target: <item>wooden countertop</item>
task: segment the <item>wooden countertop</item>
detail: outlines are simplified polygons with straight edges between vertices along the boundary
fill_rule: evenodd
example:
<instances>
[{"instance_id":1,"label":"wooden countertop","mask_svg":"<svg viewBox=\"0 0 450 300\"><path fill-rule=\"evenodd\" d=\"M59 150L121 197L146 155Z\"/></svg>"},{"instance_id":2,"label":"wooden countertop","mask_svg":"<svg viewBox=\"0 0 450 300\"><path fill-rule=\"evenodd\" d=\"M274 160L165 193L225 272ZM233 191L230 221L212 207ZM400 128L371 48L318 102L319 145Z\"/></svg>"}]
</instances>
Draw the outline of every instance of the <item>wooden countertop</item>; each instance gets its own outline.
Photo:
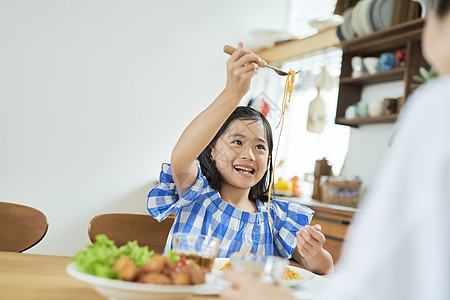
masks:
<instances>
[{"instance_id":1,"label":"wooden countertop","mask_svg":"<svg viewBox=\"0 0 450 300\"><path fill-rule=\"evenodd\" d=\"M314 200L309 197L298 197L284 196L276 195L274 199L277 199L295 202L309 207L314 210L319 210L323 212L331 213L348 217L352 217L357 211L358 213L358 208L351 207L338 205L334 205L320 202L316 200Z\"/></svg>"}]
</instances>

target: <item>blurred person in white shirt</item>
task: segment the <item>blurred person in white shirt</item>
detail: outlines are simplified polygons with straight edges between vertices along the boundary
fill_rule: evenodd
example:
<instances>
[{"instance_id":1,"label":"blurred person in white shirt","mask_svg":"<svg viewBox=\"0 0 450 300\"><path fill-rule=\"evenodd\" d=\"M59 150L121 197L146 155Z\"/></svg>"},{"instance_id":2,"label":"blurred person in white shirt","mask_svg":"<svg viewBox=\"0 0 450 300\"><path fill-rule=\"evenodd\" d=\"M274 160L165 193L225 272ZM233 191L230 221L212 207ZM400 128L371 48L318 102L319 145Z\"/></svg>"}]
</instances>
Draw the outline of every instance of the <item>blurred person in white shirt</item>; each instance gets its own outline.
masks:
<instances>
[{"instance_id":1,"label":"blurred person in white shirt","mask_svg":"<svg viewBox=\"0 0 450 300\"><path fill-rule=\"evenodd\" d=\"M424 57L439 73L440 77L416 90L408 100L396 124L397 128L393 143L378 173L377 179L363 200L349 230L341 259L336 268L336 274L323 298L336 300L371 299L434 299L450 299L450 116L450 0L434 0L432 10L427 16L422 38L422 48ZM221 296L225 299L254 299L257 294L259 299L293 299L291 291L285 288L265 285L254 279L245 278L241 275L230 272L224 274L224 278L231 281L233 288L224 291Z\"/></svg>"}]
</instances>

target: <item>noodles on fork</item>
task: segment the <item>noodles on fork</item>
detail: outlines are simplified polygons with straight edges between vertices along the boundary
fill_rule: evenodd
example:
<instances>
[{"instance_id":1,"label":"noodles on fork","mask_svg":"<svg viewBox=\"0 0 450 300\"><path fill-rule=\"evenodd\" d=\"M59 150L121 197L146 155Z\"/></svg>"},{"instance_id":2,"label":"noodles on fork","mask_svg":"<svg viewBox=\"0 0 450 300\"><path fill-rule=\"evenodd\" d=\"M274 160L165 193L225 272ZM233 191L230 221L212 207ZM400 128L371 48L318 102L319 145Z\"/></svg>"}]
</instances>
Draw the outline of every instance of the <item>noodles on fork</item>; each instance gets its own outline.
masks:
<instances>
[{"instance_id":1,"label":"noodles on fork","mask_svg":"<svg viewBox=\"0 0 450 300\"><path fill-rule=\"evenodd\" d=\"M281 136L284 124L285 114L288 102L289 104L291 99L294 83L295 71L290 69L287 76L285 85L284 90L282 105L282 113L278 125L275 127L278 128L281 124L280 133L278 139L273 165L275 166L277 158L278 150L281 138ZM271 178L269 187L268 204L268 215L269 219L273 224L273 221L270 215L270 205L272 189L274 178L274 171Z\"/></svg>"}]
</instances>

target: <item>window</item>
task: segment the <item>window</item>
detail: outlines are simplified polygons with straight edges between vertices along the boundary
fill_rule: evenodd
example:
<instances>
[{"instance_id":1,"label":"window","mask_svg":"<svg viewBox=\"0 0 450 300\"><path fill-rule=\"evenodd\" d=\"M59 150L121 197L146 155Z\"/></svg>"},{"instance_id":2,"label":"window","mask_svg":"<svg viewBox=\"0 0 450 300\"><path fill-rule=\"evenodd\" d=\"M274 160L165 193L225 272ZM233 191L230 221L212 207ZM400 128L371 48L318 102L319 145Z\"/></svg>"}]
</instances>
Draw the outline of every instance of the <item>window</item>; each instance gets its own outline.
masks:
<instances>
[{"instance_id":1,"label":"window","mask_svg":"<svg viewBox=\"0 0 450 300\"><path fill-rule=\"evenodd\" d=\"M292 0L290 10L288 14L289 20L290 20L288 29L291 34L299 38L303 38L317 33L317 29L314 28L309 25L310 21L315 19L320 20L330 18L333 14L336 3L336 0L318 0L314 1L306 0Z\"/></svg>"},{"instance_id":2,"label":"window","mask_svg":"<svg viewBox=\"0 0 450 300\"><path fill-rule=\"evenodd\" d=\"M337 104L338 90L338 80L340 73L342 54L341 49L329 49L311 54L280 64L283 70L301 70L302 72L295 77L294 91L285 116L285 121L277 157L277 163L284 161L275 171L275 182L280 176L287 180L297 175L302 181L305 174L313 174L316 160L326 157L332 166L334 174L339 174L344 162L348 148L350 128L346 126L336 125L334 122ZM293 35L303 37L315 34L317 30L308 25L311 19L324 19L332 16L336 0L321 0L315 1L293 0L290 15L290 30ZM317 94L315 79L322 69L326 70L330 76L334 78L334 86L329 90L320 90L320 96L325 104L325 123L322 133L312 133L307 130L307 123L309 106L311 101L316 98ZM261 69L258 79L252 87L253 95L262 91L261 95L270 100L272 106L281 107L284 86L286 78L275 75L271 70ZM269 113L268 118L273 126L274 134L274 157L280 129L275 129L280 116L272 109L272 114ZM306 196L311 194L311 185L301 184Z\"/></svg>"},{"instance_id":3,"label":"window","mask_svg":"<svg viewBox=\"0 0 450 300\"><path fill-rule=\"evenodd\" d=\"M278 162L281 158L285 162L277 172L277 176L283 176L286 180L292 177L314 172L315 160L326 157L332 166L334 174L339 174L344 162L348 147L350 128L346 126L336 125L334 121L336 112L338 92L338 78L340 74L342 50L332 50L295 61L283 63L282 68L286 70L302 70L296 81L290 105L286 114L286 120L281 139L278 157ZM317 97L317 88L314 80L322 70L326 70L333 79L333 87L329 90L320 90L320 97L325 104L325 124L322 133L315 133L307 131L307 122L310 102Z\"/></svg>"}]
</instances>

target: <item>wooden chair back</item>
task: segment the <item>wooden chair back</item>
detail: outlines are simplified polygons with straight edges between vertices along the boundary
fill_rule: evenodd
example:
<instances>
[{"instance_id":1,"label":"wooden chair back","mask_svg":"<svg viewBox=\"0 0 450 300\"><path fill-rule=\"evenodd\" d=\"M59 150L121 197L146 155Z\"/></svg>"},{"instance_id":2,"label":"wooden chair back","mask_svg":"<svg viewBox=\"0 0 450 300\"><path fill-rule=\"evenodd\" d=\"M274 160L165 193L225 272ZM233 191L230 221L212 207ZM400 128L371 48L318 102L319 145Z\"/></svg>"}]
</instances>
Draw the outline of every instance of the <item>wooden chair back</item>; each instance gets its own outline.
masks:
<instances>
[{"instance_id":1,"label":"wooden chair back","mask_svg":"<svg viewBox=\"0 0 450 300\"><path fill-rule=\"evenodd\" d=\"M48 229L48 222L44 213L34 208L28 206L5 202L0 202L0 251L17 252L22 252L32 247L42 240Z\"/></svg>"},{"instance_id":2,"label":"wooden chair back","mask_svg":"<svg viewBox=\"0 0 450 300\"><path fill-rule=\"evenodd\" d=\"M95 216L90 222L88 230L89 237L92 244L96 241L95 237L100 234L104 234L111 240L115 241L116 246L119 247L124 245L129 241L137 240L139 246L148 246L149 250L153 250L157 253L163 253L168 234L174 221L174 216L170 216L161 222L159 222L149 215L124 213L110 213Z\"/></svg>"}]
</instances>

